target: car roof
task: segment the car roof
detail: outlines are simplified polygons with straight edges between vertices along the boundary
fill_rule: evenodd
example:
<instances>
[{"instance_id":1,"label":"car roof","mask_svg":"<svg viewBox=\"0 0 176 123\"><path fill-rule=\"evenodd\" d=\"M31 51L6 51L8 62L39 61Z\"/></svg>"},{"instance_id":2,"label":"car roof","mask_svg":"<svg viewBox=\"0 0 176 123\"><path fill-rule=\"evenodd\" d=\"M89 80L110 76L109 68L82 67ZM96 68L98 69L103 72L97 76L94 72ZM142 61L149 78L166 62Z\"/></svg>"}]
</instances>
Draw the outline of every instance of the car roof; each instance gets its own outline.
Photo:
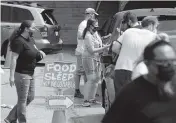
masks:
<instances>
[{"instance_id":1,"label":"car roof","mask_svg":"<svg viewBox=\"0 0 176 123\"><path fill-rule=\"evenodd\" d=\"M129 11L130 12L134 13L135 14L137 15L135 16L146 16L157 15L155 16L162 15L176 15L176 8L149 8L147 9L137 9L129 10L118 12L114 15L114 17L117 16L123 17L123 14Z\"/></svg>"},{"instance_id":2,"label":"car roof","mask_svg":"<svg viewBox=\"0 0 176 123\"><path fill-rule=\"evenodd\" d=\"M0 5L3 5L15 7L27 9L35 9L37 11L41 13L42 12L47 9L54 9L52 8L45 7L41 6L43 7L39 6L30 6L22 4L18 4L14 3L15 4L11 3L3 2L4 3L0 3Z\"/></svg>"}]
</instances>

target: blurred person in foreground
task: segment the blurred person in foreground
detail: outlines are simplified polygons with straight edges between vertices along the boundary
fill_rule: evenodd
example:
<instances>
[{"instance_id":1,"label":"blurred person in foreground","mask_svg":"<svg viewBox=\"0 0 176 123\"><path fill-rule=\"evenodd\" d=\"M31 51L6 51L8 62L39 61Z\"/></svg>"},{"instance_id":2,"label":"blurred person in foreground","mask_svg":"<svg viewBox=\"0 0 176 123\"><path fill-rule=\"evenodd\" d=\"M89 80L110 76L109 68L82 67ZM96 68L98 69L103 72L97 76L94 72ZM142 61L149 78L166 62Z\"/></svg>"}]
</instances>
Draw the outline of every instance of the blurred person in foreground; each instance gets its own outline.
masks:
<instances>
[{"instance_id":1,"label":"blurred person in foreground","mask_svg":"<svg viewBox=\"0 0 176 123\"><path fill-rule=\"evenodd\" d=\"M175 82L176 76L175 68L176 62L176 53L174 49L170 43L164 40L157 40L150 43L144 50L143 54L143 58L148 70L148 74L139 77L123 87L109 111L105 115L101 123L176 123L176 105L175 107L176 101L176 80Z\"/></svg>"},{"instance_id":2,"label":"blurred person in foreground","mask_svg":"<svg viewBox=\"0 0 176 123\"><path fill-rule=\"evenodd\" d=\"M87 81L84 87L84 101L83 106L86 107L90 107L92 103L93 104L97 104L97 102L95 98L96 92L97 92L98 84L99 81L101 76L100 61L100 53L101 53L108 48L109 48L110 45L104 45L103 47L102 40L98 38L97 37L97 36L93 34L96 33L99 26L98 25L98 21L94 19L90 19L87 21L87 25L83 32L83 34L82 36L84 40L84 50L82 54L82 59L83 67L85 71L87 79Z\"/></svg>"},{"instance_id":3,"label":"blurred person in foreground","mask_svg":"<svg viewBox=\"0 0 176 123\"><path fill-rule=\"evenodd\" d=\"M115 95L117 96L121 88L125 85L131 82L131 77L133 69L134 69L136 60L140 57L145 47L156 38L157 34L156 35L157 30L157 27L159 23L157 18L154 16L148 16L144 18L141 23L142 25L142 29L138 28L130 28L125 31L117 40L118 41L114 41L112 48L112 51L118 54L119 54L119 56L116 62L115 69L115 76L114 81L115 91ZM137 21L137 18L135 14L133 14L133 17L136 18L135 20Z\"/></svg>"},{"instance_id":4,"label":"blurred person in foreground","mask_svg":"<svg viewBox=\"0 0 176 123\"><path fill-rule=\"evenodd\" d=\"M3 120L7 123L17 123L17 118L19 123L25 123L27 122L26 115L26 106L30 104L34 99L35 89L34 74L34 70L36 66L36 63L45 57L45 53L43 51L39 51L35 46L35 42L31 34L35 31L36 28L34 23L30 20L26 20L21 23L21 24L19 28L13 35L10 41L10 48L12 52L11 62L10 69L10 76L9 80L11 86L15 85L16 87L17 94L18 98L18 102L17 103L10 112L9 115Z\"/></svg>"},{"instance_id":5,"label":"blurred person in foreground","mask_svg":"<svg viewBox=\"0 0 176 123\"><path fill-rule=\"evenodd\" d=\"M131 78L133 80L137 78L142 75L149 73L148 72L147 68L144 62L143 61L143 57L142 56L138 58L135 64L136 64L136 65L133 70ZM165 33L161 33L157 34L156 40L164 40L168 42L169 42L169 36Z\"/></svg>"}]
</instances>

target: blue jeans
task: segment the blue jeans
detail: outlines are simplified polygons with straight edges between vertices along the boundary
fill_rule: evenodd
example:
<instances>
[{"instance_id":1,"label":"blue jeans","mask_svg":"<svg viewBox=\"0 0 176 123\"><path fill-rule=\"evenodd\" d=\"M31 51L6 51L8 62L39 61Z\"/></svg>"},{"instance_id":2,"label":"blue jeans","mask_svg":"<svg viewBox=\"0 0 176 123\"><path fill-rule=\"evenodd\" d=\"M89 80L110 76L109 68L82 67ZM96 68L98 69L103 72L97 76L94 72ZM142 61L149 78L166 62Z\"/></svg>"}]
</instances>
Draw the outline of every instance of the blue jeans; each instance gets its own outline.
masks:
<instances>
[{"instance_id":1,"label":"blue jeans","mask_svg":"<svg viewBox=\"0 0 176 123\"><path fill-rule=\"evenodd\" d=\"M33 76L27 75L29 74L25 74L17 73L16 71L15 76L15 84L17 92L18 100L17 104L14 107L10 112L8 116L7 117L8 120L11 121L16 121L18 118L19 123L26 123L26 106L29 105L32 100L34 100L35 91L35 87L34 80Z\"/></svg>"}]
</instances>

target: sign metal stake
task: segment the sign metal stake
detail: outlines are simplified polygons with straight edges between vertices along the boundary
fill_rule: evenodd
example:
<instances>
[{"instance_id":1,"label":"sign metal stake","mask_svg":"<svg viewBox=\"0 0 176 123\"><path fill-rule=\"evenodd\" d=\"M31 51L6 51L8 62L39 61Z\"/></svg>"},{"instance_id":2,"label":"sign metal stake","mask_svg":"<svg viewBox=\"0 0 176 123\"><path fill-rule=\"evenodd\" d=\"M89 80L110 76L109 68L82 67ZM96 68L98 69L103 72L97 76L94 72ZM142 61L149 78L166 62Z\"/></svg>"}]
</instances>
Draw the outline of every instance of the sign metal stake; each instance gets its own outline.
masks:
<instances>
[{"instance_id":1,"label":"sign metal stake","mask_svg":"<svg viewBox=\"0 0 176 123\"><path fill-rule=\"evenodd\" d=\"M52 123L66 123L66 117L65 110L54 110L52 121ZM63 89L57 88L56 87L57 91L56 89L56 95L58 95L62 96L63 94Z\"/></svg>"}]
</instances>

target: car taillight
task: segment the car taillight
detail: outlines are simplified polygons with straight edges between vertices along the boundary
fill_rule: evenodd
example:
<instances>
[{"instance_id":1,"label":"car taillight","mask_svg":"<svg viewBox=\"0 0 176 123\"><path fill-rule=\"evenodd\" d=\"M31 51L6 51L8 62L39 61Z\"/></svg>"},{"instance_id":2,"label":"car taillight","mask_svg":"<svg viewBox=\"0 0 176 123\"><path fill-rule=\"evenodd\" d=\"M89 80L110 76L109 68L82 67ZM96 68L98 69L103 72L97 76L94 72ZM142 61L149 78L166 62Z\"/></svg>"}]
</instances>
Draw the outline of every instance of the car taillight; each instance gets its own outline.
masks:
<instances>
[{"instance_id":1,"label":"car taillight","mask_svg":"<svg viewBox=\"0 0 176 123\"><path fill-rule=\"evenodd\" d=\"M48 36L48 29L45 25L44 27L40 28L40 31L41 35L43 38L47 38Z\"/></svg>"}]
</instances>

